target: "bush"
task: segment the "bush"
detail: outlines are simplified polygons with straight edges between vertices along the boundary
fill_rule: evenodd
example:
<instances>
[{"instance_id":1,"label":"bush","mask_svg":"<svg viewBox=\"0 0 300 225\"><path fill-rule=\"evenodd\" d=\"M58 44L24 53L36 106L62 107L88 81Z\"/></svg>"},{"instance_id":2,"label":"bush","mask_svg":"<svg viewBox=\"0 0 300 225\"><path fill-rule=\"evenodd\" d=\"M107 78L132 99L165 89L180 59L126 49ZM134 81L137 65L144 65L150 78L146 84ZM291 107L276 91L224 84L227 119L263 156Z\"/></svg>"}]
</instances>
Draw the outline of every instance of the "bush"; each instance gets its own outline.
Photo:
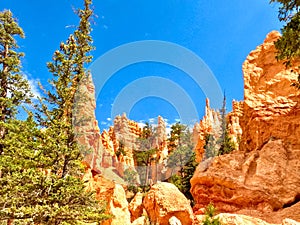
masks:
<instances>
[{"instance_id":1,"label":"bush","mask_svg":"<svg viewBox=\"0 0 300 225\"><path fill-rule=\"evenodd\" d=\"M222 225L220 221L219 222L219 218L213 218L216 212L216 209L212 203L211 203L206 207L205 212L205 214L206 216L203 222L203 225Z\"/></svg>"}]
</instances>

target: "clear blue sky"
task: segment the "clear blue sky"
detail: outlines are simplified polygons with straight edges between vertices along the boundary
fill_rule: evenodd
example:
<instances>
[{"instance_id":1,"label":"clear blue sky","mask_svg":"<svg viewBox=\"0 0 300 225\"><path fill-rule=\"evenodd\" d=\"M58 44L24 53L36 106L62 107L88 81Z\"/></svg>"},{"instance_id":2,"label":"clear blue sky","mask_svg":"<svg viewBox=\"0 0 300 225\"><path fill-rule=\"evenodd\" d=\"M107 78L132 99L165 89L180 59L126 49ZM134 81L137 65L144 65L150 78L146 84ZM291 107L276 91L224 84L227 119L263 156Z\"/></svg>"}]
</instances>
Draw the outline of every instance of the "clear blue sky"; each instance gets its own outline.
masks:
<instances>
[{"instance_id":1,"label":"clear blue sky","mask_svg":"<svg viewBox=\"0 0 300 225\"><path fill-rule=\"evenodd\" d=\"M94 9L97 16L94 20L93 31L94 44L97 48L93 53L95 59L112 49L126 43L143 40L160 40L175 43L189 49L198 55L208 65L220 84L222 90L226 91L227 101L227 108L231 109L231 99L243 100L243 81L241 68L242 64L249 52L262 43L267 33L273 30L279 30L282 25L278 22L276 5L269 5L269 0L205 0L131 0L127 1L121 0L94 0ZM66 40L78 22L77 17L73 12L72 8L81 6L81 0L53 0L49 1L33 0L0 0L0 9L10 9L18 19L26 35L26 39L18 42L26 56L23 60L23 69L33 84L39 80L42 84L46 85L47 80L51 77L47 71L46 62L50 60L54 51L58 48L60 42ZM129 66L117 72L105 85L97 99L97 116L102 129L111 123L111 105L119 92L126 86L138 78L149 76L157 76L173 80L187 92L194 103L199 113L199 117L203 116L205 100L205 96L192 80L183 72L171 66L159 63L146 62ZM135 105L130 114L130 118L138 121L151 119L160 115L168 118L170 122L174 122L179 115L171 104L161 99L157 98L146 98Z\"/></svg>"}]
</instances>

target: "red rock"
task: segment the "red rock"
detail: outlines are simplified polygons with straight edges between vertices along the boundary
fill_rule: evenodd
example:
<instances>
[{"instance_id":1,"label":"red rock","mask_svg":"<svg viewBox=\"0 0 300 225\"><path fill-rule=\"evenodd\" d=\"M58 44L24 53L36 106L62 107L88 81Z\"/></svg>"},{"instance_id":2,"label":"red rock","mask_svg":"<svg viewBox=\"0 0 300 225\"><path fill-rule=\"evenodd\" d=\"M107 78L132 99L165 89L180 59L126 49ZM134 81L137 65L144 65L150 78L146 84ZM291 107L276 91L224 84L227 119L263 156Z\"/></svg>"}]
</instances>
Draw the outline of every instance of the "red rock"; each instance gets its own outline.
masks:
<instances>
[{"instance_id":1,"label":"red rock","mask_svg":"<svg viewBox=\"0 0 300 225\"><path fill-rule=\"evenodd\" d=\"M251 53L247 58L243 66L245 86L245 99L243 103L237 103L233 113L229 114L229 118L235 122L231 124L232 133L241 134L239 130L242 129L242 135L240 149L229 154L216 157L209 162L204 162L199 165L191 181L192 186L191 191L196 203L195 210L205 207L211 200L221 212L242 212L249 215L254 212L258 217L263 218L267 221L280 223L285 218L300 220L294 210L288 211L287 208L293 208L300 199L300 103L300 92L291 87L291 82L296 79L296 75L292 74L279 62L275 59L276 51L273 42L279 38L279 32L271 32L267 37L264 43Z\"/></svg>"},{"instance_id":2,"label":"red rock","mask_svg":"<svg viewBox=\"0 0 300 225\"><path fill-rule=\"evenodd\" d=\"M168 224L170 218L174 216L184 225L189 225L193 224L193 213L191 208L190 203L180 191L173 184L169 183L165 183L161 182L163 183L158 183L152 186L150 190L146 195L143 201L144 208L145 208L148 214L150 219L153 223L164 224Z\"/></svg>"}]
</instances>

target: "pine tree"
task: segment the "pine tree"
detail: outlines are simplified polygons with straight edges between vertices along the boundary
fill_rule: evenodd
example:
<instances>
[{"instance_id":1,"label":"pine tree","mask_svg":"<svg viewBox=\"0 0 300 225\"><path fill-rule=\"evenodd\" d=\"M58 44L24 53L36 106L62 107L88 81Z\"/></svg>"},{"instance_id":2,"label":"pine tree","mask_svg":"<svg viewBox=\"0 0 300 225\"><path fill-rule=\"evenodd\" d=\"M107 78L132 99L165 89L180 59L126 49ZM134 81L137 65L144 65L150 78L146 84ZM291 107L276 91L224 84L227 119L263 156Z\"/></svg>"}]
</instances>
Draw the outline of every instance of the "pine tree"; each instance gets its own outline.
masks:
<instances>
[{"instance_id":1,"label":"pine tree","mask_svg":"<svg viewBox=\"0 0 300 225\"><path fill-rule=\"evenodd\" d=\"M226 97L224 93L224 96L222 108L220 111L221 111L221 136L218 142L220 145L220 147L218 153L220 155L227 154L234 150L235 148L235 143L232 141L230 136L229 136L227 123L226 116Z\"/></svg>"},{"instance_id":2,"label":"pine tree","mask_svg":"<svg viewBox=\"0 0 300 225\"><path fill-rule=\"evenodd\" d=\"M35 161L29 160L33 157L32 150L35 144L32 135L34 128L32 121L32 117L25 121L20 121L16 119L19 109L23 103L30 103L31 92L29 83L22 74L21 69L21 59L24 54L18 51L18 46L16 40L17 37L24 38L24 32L17 22L10 11L6 10L0 13L0 90L0 188L0 221L5 221L9 224L15 216L16 211L25 200L24 196L29 197L33 192L29 191L26 185L22 185L30 174L30 170L23 170L35 166ZM25 217L28 215L24 214L21 216Z\"/></svg>"},{"instance_id":3,"label":"pine tree","mask_svg":"<svg viewBox=\"0 0 300 225\"><path fill-rule=\"evenodd\" d=\"M152 162L156 160L155 156L158 150L155 147L154 149L152 144L155 137L155 131L153 127L147 123L146 122L146 126L143 128L142 133L140 138L137 138L137 146L139 146L139 149L134 150L134 158L136 162L137 166L137 171L139 175L141 182L141 187L142 185L144 191L148 188L149 174L151 173L150 168Z\"/></svg>"},{"instance_id":4,"label":"pine tree","mask_svg":"<svg viewBox=\"0 0 300 225\"><path fill-rule=\"evenodd\" d=\"M28 112L29 116L25 122L15 119L17 108L23 102L29 102L27 95L29 88L28 83L18 74L20 70L19 61L20 54L13 52L9 47L16 48L15 34L23 35L22 30L17 25L15 19L9 19L10 11L1 14L1 26L3 49L1 80L1 99L3 103L1 109L1 125L5 125L5 135L1 138L2 150L0 157L0 221L5 221L9 224L82 224L81 222L98 222L109 217L103 214L103 209L95 199L94 193L85 191L85 187L81 177L83 173L83 167L81 163L82 155L76 142L72 124L72 108L74 104L74 95L80 79L86 75L85 64L92 59L87 54L93 48L89 45L91 41L89 19L93 13L90 9L91 1L85 0L85 9L77 11L80 18L80 25L73 35L71 35L66 44L61 44L61 50L55 52L54 62L48 64L50 70L55 76L53 83L56 92L48 92L48 105L43 104L40 110L45 115L39 114L39 125L35 120L32 113Z\"/></svg>"},{"instance_id":5,"label":"pine tree","mask_svg":"<svg viewBox=\"0 0 300 225\"><path fill-rule=\"evenodd\" d=\"M19 107L22 103L28 103L30 99L30 87L28 82L22 75L20 71L21 67L21 58L24 54L20 52L17 52L18 46L16 40L17 36L18 37L24 38L24 33L22 29L18 24L16 19L15 19L10 11L6 10L0 13L0 86L1 84L0 93L0 155L3 151L4 145L4 137L8 131L6 127L6 123L11 119L14 119Z\"/></svg>"},{"instance_id":6,"label":"pine tree","mask_svg":"<svg viewBox=\"0 0 300 225\"><path fill-rule=\"evenodd\" d=\"M198 164L195 160L195 153L193 150L193 145L191 139L191 134L187 126L177 123L171 127L171 136L169 140L171 141L171 149L175 147L172 151L167 161L168 167L172 169L172 176L169 178L169 182L173 183L187 198L193 201L193 198L190 192L191 185L190 181ZM173 174L175 172L176 170L176 174Z\"/></svg>"},{"instance_id":7,"label":"pine tree","mask_svg":"<svg viewBox=\"0 0 300 225\"><path fill-rule=\"evenodd\" d=\"M205 139L205 143L204 147L205 153L205 158L207 159L213 157L215 157L216 156L218 151L217 152L217 147L216 145L214 136L211 134L206 134Z\"/></svg>"},{"instance_id":8,"label":"pine tree","mask_svg":"<svg viewBox=\"0 0 300 225\"><path fill-rule=\"evenodd\" d=\"M93 195L84 191L84 183L80 179L83 173L83 168L82 164L83 156L76 139L74 131L74 120L73 109L76 103L75 95L81 81L87 78L90 74L85 68L92 58L90 52L93 48L92 43L90 21L93 12L91 9L91 0L84 0L84 9L79 9L77 12L80 20L78 28L71 34L66 42L60 44L60 50L55 51L52 62L47 63L50 72L55 76L51 81L54 91L48 91L47 96L42 99L48 103L42 105L41 113L37 116L41 126L44 127L44 132L47 138L43 146L44 162L43 168L51 169L51 176L49 182L51 189L45 197L47 202L44 206L47 213L47 207L51 208L56 210L49 210L49 213L39 218L38 223L53 224L67 223L71 224L75 224L79 221L88 222L98 222L106 218L101 207L97 203Z\"/></svg>"}]
</instances>

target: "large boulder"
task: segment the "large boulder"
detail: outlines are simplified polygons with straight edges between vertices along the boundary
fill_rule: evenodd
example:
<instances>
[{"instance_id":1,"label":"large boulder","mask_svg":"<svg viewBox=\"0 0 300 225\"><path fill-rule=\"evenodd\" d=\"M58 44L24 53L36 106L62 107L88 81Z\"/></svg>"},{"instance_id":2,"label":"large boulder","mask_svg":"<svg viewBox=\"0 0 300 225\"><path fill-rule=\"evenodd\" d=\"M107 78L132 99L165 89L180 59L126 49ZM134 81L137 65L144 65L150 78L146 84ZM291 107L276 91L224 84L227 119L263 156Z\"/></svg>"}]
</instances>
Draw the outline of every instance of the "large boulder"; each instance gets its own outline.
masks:
<instances>
[{"instance_id":1,"label":"large boulder","mask_svg":"<svg viewBox=\"0 0 300 225\"><path fill-rule=\"evenodd\" d=\"M174 216L180 221L182 225L191 225L193 222L193 212L190 203L182 193L178 190L176 186L170 183L166 183L162 182L163 183L158 183L152 186L150 190L145 197L143 201L143 204L148 214L150 219L152 222L164 225L169 223L169 219Z\"/></svg>"},{"instance_id":2,"label":"large boulder","mask_svg":"<svg viewBox=\"0 0 300 225\"><path fill-rule=\"evenodd\" d=\"M124 190L122 186L111 181L99 175L93 176L89 169L82 180L86 181L86 187L87 191L95 191L97 200L100 200L100 202L105 202L107 206L105 213L109 214L113 216L113 218L106 220L101 223L103 225L131 225L130 214L128 207L128 203L126 199L126 195Z\"/></svg>"},{"instance_id":3,"label":"large boulder","mask_svg":"<svg viewBox=\"0 0 300 225\"><path fill-rule=\"evenodd\" d=\"M129 204L129 210L131 214L131 221L133 221L142 216L143 212L143 194L139 192L134 196L134 197Z\"/></svg>"}]
</instances>

